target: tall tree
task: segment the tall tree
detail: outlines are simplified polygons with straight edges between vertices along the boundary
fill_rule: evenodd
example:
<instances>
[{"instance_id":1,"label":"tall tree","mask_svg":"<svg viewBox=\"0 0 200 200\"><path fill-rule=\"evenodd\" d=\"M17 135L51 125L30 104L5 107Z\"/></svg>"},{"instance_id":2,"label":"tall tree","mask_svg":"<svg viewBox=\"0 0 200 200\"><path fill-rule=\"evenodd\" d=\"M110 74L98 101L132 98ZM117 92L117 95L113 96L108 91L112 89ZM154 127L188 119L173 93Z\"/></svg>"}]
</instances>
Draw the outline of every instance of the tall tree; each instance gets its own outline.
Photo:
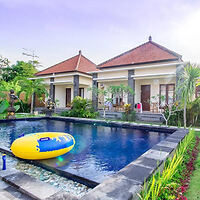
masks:
<instances>
[{"instance_id":1,"label":"tall tree","mask_svg":"<svg viewBox=\"0 0 200 200\"><path fill-rule=\"evenodd\" d=\"M22 89L19 83L19 80L15 79L14 80L9 82L3 81L0 82L0 100L6 98L7 96L6 92L9 92L12 88L18 96L19 96L22 91Z\"/></svg>"},{"instance_id":2,"label":"tall tree","mask_svg":"<svg viewBox=\"0 0 200 200\"><path fill-rule=\"evenodd\" d=\"M31 62L17 61L18 62L14 65L5 67L6 68L2 68L2 79L7 82L11 81L17 77L19 76L22 77L26 77L28 78L33 77L33 76L37 71L34 66Z\"/></svg>"},{"instance_id":3,"label":"tall tree","mask_svg":"<svg viewBox=\"0 0 200 200\"><path fill-rule=\"evenodd\" d=\"M9 63L10 63L8 59L3 57L0 55L0 75L2 72L3 67L5 67L9 65Z\"/></svg>"},{"instance_id":4,"label":"tall tree","mask_svg":"<svg viewBox=\"0 0 200 200\"><path fill-rule=\"evenodd\" d=\"M0 68L3 67L8 66L10 62L9 61L8 59L3 57L0 55Z\"/></svg>"},{"instance_id":5,"label":"tall tree","mask_svg":"<svg viewBox=\"0 0 200 200\"><path fill-rule=\"evenodd\" d=\"M30 97L32 97L31 106L31 113L33 113L33 96L34 94L37 95L38 98L42 97L43 93L45 96L49 94L48 93L45 85L42 79L31 80L23 77L18 77L17 79L19 80L19 84L21 87L21 92L22 90L25 94L25 98L26 102Z\"/></svg>"},{"instance_id":6,"label":"tall tree","mask_svg":"<svg viewBox=\"0 0 200 200\"><path fill-rule=\"evenodd\" d=\"M181 99L181 102L183 106L184 114L184 127L186 128L187 121L186 116L187 109L187 105L194 97L195 92L196 88L197 82L200 76L200 69L198 66L194 65L187 65L184 69L184 70L180 77L176 91L176 93L180 95Z\"/></svg>"}]
</instances>

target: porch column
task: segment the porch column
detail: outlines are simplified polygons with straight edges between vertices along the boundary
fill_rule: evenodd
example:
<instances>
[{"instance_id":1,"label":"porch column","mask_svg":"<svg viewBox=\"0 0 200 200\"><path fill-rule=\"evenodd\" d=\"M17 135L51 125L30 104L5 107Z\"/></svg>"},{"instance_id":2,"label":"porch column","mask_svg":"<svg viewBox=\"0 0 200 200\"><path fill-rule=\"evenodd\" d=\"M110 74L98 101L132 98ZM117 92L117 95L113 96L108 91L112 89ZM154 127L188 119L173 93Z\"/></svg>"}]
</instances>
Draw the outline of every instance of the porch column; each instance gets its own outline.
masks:
<instances>
[{"instance_id":1,"label":"porch column","mask_svg":"<svg viewBox=\"0 0 200 200\"><path fill-rule=\"evenodd\" d=\"M176 86L177 88L178 84L182 82L184 80L181 80L182 73L184 72L184 65L180 64L181 65L177 65L176 68ZM180 97L181 91L177 91L176 98L176 100L180 100L182 98Z\"/></svg>"},{"instance_id":2,"label":"porch column","mask_svg":"<svg viewBox=\"0 0 200 200\"><path fill-rule=\"evenodd\" d=\"M93 91L92 94L92 103L95 110L96 112L98 109L98 98L97 93L96 95ZM98 77L98 75L99 74L95 73L93 74L93 81L92 88L98 88L98 84L97 80L94 80L94 79Z\"/></svg>"},{"instance_id":3,"label":"porch column","mask_svg":"<svg viewBox=\"0 0 200 200\"><path fill-rule=\"evenodd\" d=\"M74 98L77 96L79 96L79 75L74 75L74 79L73 83L74 89Z\"/></svg>"},{"instance_id":4,"label":"porch column","mask_svg":"<svg viewBox=\"0 0 200 200\"><path fill-rule=\"evenodd\" d=\"M55 89L54 82L54 78L50 78L50 85L49 96L54 102L55 98Z\"/></svg>"},{"instance_id":5,"label":"porch column","mask_svg":"<svg viewBox=\"0 0 200 200\"><path fill-rule=\"evenodd\" d=\"M134 70L128 70L128 86L132 88L131 89L135 92L135 81L133 77L130 76L134 75ZM132 94L128 94L128 104L131 104L131 107L133 110L135 103L134 95Z\"/></svg>"}]
</instances>

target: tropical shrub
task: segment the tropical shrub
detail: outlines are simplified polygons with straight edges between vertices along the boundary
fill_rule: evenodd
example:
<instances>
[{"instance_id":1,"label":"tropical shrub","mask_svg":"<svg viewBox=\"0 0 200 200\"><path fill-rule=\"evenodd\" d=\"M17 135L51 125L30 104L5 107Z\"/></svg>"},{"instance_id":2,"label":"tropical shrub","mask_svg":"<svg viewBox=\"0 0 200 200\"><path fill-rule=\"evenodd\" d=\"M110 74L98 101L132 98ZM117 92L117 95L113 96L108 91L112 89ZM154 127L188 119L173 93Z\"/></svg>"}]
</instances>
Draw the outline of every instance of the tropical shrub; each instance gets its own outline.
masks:
<instances>
[{"instance_id":1,"label":"tropical shrub","mask_svg":"<svg viewBox=\"0 0 200 200\"><path fill-rule=\"evenodd\" d=\"M25 103L22 101L18 102L16 102L14 103L15 107L17 105L21 106L20 107L17 112L18 113L30 113L30 104L26 103Z\"/></svg>"},{"instance_id":2,"label":"tropical shrub","mask_svg":"<svg viewBox=\"0 0 200 200\"><path fill-rule=\"evenodd\" d=\"M174 104L174 106L173 104L171 108L170 108L167 106L164 107L164 113L163 113L166 119L169 117L167 125L176 126L183 126L183 110L180 110L176 107L179 105ZM170 116L170 112L172 113Z\"/></svg>"},{"instance_id":3,"label":"tropical shrub","mask_svg":"<svg viewBox=\"0 0 200 200\"><path fill-rule=\"evenodd\" d=\"M187 110L188 102L189 104L192 100L192 99L194 96L197 83L200 76L200 70L199 66L193 65L187 65L184 69L183 73L181 75L176 89L176 93L177 95L180 99L181 104L183 108L184 126L184 128L186 128L187 122Z\"/></svg>"},{"instance_id":4,"label":"tropical shrub","mask_svg":"<svg viewBox=\"0 0 200 200\"><path fill-rule=\"evenodd\" d=\"M88 91L92 91L93 95L95 95L96 96L98 100L98 104L102 106L101 107L103 110L103 116L105 119L105 110L107 105L111 103L112 105L114 101L114 99L119 98L124 99L124 97L128 96L128 94L134 95L134 92L131 87L120 84L121 85L113 86L112 85L107 88L104 88L104 86L99 88L98 87L94 87L88 88Z\"/></svg>"},{"instance_id":5,"label":"tropical shrub","mask_svg":"<svg viewBox=\"0 0 200 200\"><path fill-rule=\"evenodd\" d=\"M0 101L0 114L6 114L7 113L7 109L8 109L10 105L8 101L9 100L3 99L5 100ZM14 104L15 111L18 112L20 108L20 105L16 104Z\"/></svg>"},{"instance_id":6,"label":"tropical shrub","mask_svg":"<svg viewBox=\"0 0 200 200\"><path fill-rule=\"evenodd\" d=\"M122 120L125 121L135 121L136 117L136 111L132 110L131 108L131 104L125 104L124 107L125 112L123 113L122 114Z\"/></svg>"},{"instance_id":7,"label":"tropical shrub","mask_svg":"<svg viewBox=\"0 0 200 200\"><path fill-rule=\"evenodd\" d=\"M187 119L187 126L195 125L196 126L200 126L200 97L191 102L187 104L187 113L186 115ZM168 125L177 126L183 126L184 124L183 113L183 109L177 109L177 105L174 104L171 109L171 110L173 113L170 117L169 116ZM164 114L166 118L167 118L169 114L169 110L168 106L165 106L164 109Z\"/></svg>"},{"instance_id":8,"label":"tropical shrub","mask_svg":"<svg viewBox=\"0 0 200 200\"><path fill-rule=\"evenodd\" d=\"M71 110L67 111L65 111L61 112L60 116L72 117L89 118L93 118L97 117L98 113L99 112L95 112L92 106L92 102L90 100L82 98L83 97L78 96L76 97L75 97L72 103L72 107Z\"/></svg>"},{"instance_id":9,"label":"tropical shrub","mask_svg":"<svg viewBox=\"0 0 200 200\"><path fill-rule=\"evenodd\" d=\"M194 125L199 126L200 124L200 97L198 97L198 98L188 104L187 109L187 124L190 125Z\"/></svg>"},{"instance_id":10,"label":"tropical shrub","mask_svg":"<svg viewBox=\"0 0 200 200\"><path fill-rule=\"evenodd\" d=\"M190 132L179 145L173 157L168 159L164 164L164 168L162 172L159 170L157 173L153 174L151 179L147 182L145 181L143 189L139 196L141 200L164 200L162 199L169 200L173 200L177 198L177 192L180 185L178 181L177 180L180 176L179 172L183 162L184 162L184 157L191 145L193 145L194 141L194 133L195 132L191 131Z\"/></svg>"}]
</instances>

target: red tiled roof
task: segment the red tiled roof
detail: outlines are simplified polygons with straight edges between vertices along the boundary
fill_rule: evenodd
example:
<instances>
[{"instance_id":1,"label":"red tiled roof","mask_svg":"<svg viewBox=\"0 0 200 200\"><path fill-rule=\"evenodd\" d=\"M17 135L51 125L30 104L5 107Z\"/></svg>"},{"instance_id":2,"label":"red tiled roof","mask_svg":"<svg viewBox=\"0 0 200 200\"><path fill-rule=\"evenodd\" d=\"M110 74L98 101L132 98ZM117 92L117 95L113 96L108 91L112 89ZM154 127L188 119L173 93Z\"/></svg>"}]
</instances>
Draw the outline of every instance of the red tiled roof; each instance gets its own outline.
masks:
<instances>
[{"instance_id":1,"label":"red tiled roof","mask_svg":"<svg viewBox=\"0 0 200 200\"><path fill-rule=\"evenodd\" d=\"M111 67L122 65L135 64L152 62L170 60L175 60L181 58L181 55L178 54L156 43L151 40L151 37L150 37L148 42L145 43L137 47L119 55L102 63L98 65L98 68Z\"/></svg>"},{"instance_id":2,"label":"red tiled roof","mask_svg":"<svg viewBox=\"0 0 200 200\"><path fill-rule=\"evenodd\" d=\"M81 54L81 50L78 55L75 56L57 64L50 67L39 72L35 74L37 76L51 74L55 73L72 72L81 72L86 73L92 71L96 71L97 69L95 64Z\"/></svg>"}]
</instances>

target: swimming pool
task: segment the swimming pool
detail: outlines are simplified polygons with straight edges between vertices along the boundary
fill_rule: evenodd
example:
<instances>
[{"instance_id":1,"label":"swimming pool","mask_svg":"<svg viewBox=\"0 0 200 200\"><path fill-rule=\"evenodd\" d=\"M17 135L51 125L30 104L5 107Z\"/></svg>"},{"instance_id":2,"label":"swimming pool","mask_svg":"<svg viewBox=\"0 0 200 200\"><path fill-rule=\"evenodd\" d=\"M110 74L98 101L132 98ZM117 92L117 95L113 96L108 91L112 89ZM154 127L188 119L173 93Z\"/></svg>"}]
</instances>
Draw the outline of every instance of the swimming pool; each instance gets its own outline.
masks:
<instances>
[{"instance_id":1,"label":"swimming pool","mask_svg":"<svg viewBox=\"0 0 200 200\"><path fill-rule=\"evenodd\" d=\"M22 134L52 131L69 133L73 135L76 141L75 147L71 152L53 159L43 160L42 163L46 165L60 170L61 171L66 172L88 179L97 183L101 183L106 178L114 174L144 153L154 145L167 137L169 133L165 132L152 131L148 129L123 128L118 126L103 125L95 123L86 123L72 122L68 120L48 119L42 119L38 120L24 120L4 122L0 122L0 138L1 146L10 147L11 143Z\"/></svg>"}]
</instances>

